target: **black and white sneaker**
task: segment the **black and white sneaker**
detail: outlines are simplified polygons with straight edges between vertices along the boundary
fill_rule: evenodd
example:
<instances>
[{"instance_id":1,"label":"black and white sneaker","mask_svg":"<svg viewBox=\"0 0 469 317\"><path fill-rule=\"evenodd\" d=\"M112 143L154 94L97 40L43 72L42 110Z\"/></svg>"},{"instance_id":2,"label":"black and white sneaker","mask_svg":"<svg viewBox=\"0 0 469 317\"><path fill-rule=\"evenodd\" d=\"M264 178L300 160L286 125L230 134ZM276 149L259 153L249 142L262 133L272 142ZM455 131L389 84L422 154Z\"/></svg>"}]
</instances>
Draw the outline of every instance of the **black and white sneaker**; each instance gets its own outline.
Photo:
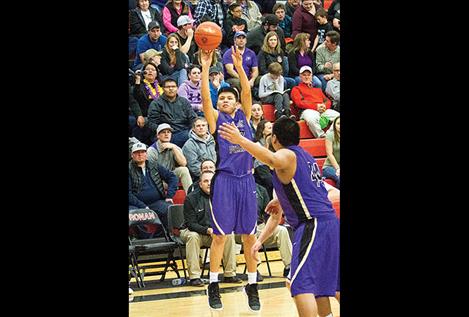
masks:
<instances>
[{"instance_id":1,"label":"black and white sneaker","mask_svg":"<svg viewBox=\"0 0 469 317\"><path fill-rule=\"evenodd\" d=\"M261 306L258 293L258 285L257 283L255 284L248 284L243 288L243 292L246 294L248 301L248 305L249 309L253 312L259 312L261 308Z\"/></svg>"},{"instance_id":2,"label":"black and white sneaker","mask_svg":"<svg viewBox=\"0 0 469 317\"><path fill-rule=\"evenodd\" d=\"M221 298L219 290L219 284L218 282L214 282L209 284L207 291L209 307L213 310L221 310L223 309L223 305L221 301Z\"/></svg>"}]
</instances>

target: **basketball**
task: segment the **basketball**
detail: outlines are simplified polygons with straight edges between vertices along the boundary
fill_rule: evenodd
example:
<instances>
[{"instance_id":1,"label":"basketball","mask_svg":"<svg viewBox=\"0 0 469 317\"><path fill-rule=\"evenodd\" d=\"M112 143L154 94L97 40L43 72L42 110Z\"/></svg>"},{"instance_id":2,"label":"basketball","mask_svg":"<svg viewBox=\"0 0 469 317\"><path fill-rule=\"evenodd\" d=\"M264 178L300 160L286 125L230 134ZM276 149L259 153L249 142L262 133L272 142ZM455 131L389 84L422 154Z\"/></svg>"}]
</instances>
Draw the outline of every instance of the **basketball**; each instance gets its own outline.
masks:
<instances>
[{"instance_id":1,"label":"basketball","mask_svg":"<svg viewBox=\"0 0 469 317\"><path fill-rule=\"evenodd\" d=\"M195 41L200 48L204 50L213 50L219 46L222 40L222 32L220 26L213 22L208 21L200 24L196 29L194 35Z\"/></svg>"}]
</instances>

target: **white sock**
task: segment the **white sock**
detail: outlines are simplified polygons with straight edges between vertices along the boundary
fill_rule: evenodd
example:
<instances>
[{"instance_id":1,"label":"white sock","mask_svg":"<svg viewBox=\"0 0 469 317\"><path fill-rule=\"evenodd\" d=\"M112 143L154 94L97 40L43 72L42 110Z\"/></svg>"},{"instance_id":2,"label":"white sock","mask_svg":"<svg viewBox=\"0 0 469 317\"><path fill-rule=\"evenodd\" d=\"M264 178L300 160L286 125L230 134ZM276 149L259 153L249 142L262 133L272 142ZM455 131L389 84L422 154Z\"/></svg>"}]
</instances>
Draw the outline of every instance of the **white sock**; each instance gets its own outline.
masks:
<instances>
[{"instance_id":1,"label":"white sock","mask_svg":"<svg viewBox=\"0 0 469 317\"><path fill-rule=\"evenodd\" d=\"M217 272L212 272L210 271L209 283L217 282L219 281L218 278L219 273Z\"/></svg>"},{"instance_id":2,"label":"white sock","mask_svg":"<svg viewBox=\"0 0 469 317\"><path fill-rule=\"evenodd\" d=\"M324 317L333 317L333 314L331 313L326 316Z\"/></svg>"},{"instance_id":3,"label":"white sock","mask_svg":"<svg viewBox=\"0 0 469 317\"><path fill-rule=\"evenodd\" d=\"M257 272L253 272L253 273L248 272L247 274L248 278L248 284L253 284L257 283Z\"/></svg>"}]
</instances>

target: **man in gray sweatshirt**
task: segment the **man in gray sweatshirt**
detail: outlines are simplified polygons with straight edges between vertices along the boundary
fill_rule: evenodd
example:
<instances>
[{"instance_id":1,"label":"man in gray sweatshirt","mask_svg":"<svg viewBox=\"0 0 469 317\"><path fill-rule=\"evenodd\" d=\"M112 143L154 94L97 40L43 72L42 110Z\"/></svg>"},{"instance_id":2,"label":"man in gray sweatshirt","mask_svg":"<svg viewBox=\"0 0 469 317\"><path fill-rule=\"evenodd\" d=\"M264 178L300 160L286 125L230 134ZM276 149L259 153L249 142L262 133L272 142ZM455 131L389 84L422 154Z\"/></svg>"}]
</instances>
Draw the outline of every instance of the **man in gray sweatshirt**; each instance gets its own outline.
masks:
<instances>
[{"instance_id":1,"label":"man in gray sweatshirt","mask_svg":"<svg viewBox=\"0 0 469 317\"><path fill-rule=\"evenodd\" d=\"M208 127L206 119L203 117L199 117L193 122L192 129L189 134L189 138L182 148L183 153L187 160L187 166L194 181L198 180L200 176L200 166L203 161L208 158L216 162L215 141L212 135L208 131Z\"/></svg>"}]
</instances>

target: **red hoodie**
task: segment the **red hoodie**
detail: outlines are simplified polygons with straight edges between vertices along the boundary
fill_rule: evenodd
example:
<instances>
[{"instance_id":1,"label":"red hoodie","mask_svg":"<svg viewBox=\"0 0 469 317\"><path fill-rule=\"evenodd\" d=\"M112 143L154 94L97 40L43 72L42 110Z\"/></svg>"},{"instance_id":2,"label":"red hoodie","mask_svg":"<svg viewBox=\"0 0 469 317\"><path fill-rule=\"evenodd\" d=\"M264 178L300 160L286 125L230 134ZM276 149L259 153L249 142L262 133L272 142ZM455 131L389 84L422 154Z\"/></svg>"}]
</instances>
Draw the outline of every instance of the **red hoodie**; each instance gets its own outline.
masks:
<instances>
[{"instance_id":1,"label":"red hoodie","mask_svg":"<svg viewBox=\"0 0 469 317\"><path fill-rule=\"evenodd\" d=\"M326 105L326 109L330 109L331 105L331 101L326 97L320 88L310 87L306 84L302 82L297 86L293 87L291 94L291 98L296 106L301 109L310 109L317 110L317 106L319 103L323 103Z\"/></svg>"}]
</instances>

